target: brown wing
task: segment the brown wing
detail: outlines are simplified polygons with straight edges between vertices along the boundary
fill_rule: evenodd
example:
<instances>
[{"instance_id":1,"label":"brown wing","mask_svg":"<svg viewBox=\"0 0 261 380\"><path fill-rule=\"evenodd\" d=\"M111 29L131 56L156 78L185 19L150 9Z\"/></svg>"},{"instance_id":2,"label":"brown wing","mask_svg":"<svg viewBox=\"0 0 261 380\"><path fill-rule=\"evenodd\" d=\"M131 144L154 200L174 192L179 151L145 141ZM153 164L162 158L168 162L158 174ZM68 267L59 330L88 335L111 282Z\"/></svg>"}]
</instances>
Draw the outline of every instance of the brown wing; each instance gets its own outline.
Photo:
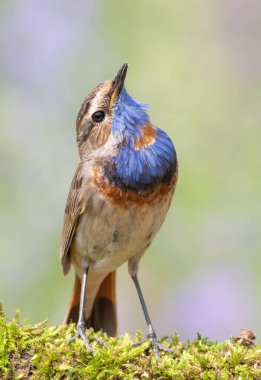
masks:
<instances>
[{"instance_id":1,"label":"brown wing","mask_svg":"<svg viewBox=\"0 0 261 380\"><path fill-rule=\"evenodd\" d=\"M82 164L80 163L78 167L72 182L68 196L65 210L63 227L61 245L60 254L60 258L63 269L65 275L69 272L71 264L70 251L70 247L80 215L82 214L85 208L85 205L83 197L83 179Z\"/></svg>"}]
</instances>

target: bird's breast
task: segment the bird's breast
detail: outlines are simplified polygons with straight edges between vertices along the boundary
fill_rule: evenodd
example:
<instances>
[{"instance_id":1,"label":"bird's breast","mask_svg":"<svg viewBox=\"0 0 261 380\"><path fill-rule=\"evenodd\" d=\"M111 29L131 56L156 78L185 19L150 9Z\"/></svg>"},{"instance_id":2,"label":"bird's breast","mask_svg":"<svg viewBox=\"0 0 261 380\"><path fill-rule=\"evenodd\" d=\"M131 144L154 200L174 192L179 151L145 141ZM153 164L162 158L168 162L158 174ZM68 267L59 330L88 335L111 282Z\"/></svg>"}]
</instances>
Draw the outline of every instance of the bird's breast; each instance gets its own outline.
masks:
<instances>
[{"instance_id":1,"label":"bird's breast","mask_svg":"<svg viewBox=\"0 0 261 380\"><path fill-rule=\"evenodd\" d=\"M96 165L93 169L93 186L97 189L98 193L110 202L111 202L122 208L128 208L133 205L144 206L148 205L151 207L156 204L163 202L166 200L171 200L177 179L177 168L175 172L170 174L171 176L167 182L162 182L145 186L142 184L134 188L122 185L121 180L116 178L111 179L105 176L101 168Z\"/></svg>"},{"instance_id":2,"label":"bird's breast","mask_svg":"<svg viewBox=\"0 0 261 380\"><path fill-rule=\"evenodd\" d=\"M71 252L72 256L72 260L76 268L81 268L81 261L84 256L92 261L94 270L98 272L108 272L112 271L131 258L137 255L142 255L148 247L164 221L170 202L172 195L172 191L164 192L159 196L151 198L151 202L143 202L138 198L123 199L123 194L113 194L109 195L107 190L99 188L94 195L92 201L95 207L90 207L81 215L72 244Z\"/></svg>"}]
</instances>

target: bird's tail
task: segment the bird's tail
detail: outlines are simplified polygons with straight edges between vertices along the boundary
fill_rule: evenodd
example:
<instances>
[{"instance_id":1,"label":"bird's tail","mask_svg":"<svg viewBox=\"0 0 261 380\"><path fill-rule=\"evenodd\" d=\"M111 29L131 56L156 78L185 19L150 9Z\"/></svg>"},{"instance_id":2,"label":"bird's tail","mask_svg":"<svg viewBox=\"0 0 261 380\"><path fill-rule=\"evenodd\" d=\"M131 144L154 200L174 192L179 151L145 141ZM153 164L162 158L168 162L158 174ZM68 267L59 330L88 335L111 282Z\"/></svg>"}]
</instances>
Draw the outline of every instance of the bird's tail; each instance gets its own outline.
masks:
<instances>
[{"instance_id":1,"label":"bird's tail","mask_svg":"<svg viewBox=\"0 0 261 380\"><path fill-rule=\"evenodd\" d=\"M104 279L100 286L95 298L91 314L86 322L87 328L93 327L95 331L103 330L105 332L110 336L115 336L117 332L116 298L116 273L115 271L108 274ZM75 275L75 281L73 291L68 309L66 315L64 323L68 323L72 322L77 323L79 315L80 296L81 290L81 281L77 275Z\"/></svg>"}]
</instances>

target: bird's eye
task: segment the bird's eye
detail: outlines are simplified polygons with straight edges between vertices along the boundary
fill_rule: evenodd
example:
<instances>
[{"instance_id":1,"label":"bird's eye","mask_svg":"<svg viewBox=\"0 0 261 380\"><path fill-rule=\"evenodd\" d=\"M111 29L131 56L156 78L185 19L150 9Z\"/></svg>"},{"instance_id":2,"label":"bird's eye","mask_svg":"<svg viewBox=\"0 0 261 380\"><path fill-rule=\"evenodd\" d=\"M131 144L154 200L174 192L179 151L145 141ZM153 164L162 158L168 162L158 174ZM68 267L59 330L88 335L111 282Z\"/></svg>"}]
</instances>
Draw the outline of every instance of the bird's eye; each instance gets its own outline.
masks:
<instances>
[{"instance_id":1,"label":"bird's eye","mask_svg":"<svg viewBox=\"0 0 261 380\"><path fill-rule=\"evenodd\" d=\"M103 111L97 111L93 113L92 116L92 120L95 122L99 123L103 121L105 117L105 112Z\"/></svg>"}]
</instances>

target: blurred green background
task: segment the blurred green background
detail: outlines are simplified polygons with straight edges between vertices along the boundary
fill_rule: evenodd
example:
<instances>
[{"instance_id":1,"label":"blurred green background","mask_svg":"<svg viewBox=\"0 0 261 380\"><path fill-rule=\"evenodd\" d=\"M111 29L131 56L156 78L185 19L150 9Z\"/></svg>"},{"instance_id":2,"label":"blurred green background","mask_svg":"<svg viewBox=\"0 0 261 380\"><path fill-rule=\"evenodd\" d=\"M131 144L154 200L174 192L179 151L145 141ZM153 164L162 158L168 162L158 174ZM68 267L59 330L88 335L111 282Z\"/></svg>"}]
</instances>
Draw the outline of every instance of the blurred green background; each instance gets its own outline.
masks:
<instances>
[{"instance_id":1,"label":"blurred green background","mask_svg":"<svg viewBox=\"0 0 261 380\"><path fill-rule=\"evenodd\" d=\"M28 317L31 324L49 317L49 324L59 324L63 319L73 283L73 270L67 278L63 277L58 257L64 207L70 184L79 159L75 138L75 119L82 100L98 83L113 77L120 66L126 61L130 64L126 86L131 95L150 105L151 121L169 133L175 144L179 160L180 175L173 203L165 224L140 264L140 280L156 330L162 335L177 331L183 339L195 337L197 332L214 339L224 339L246 326L261 336L261 273L260 236L261 214L260 194L261 96L261 2L257 0L182 1L130 0L27 1L11 0L0 4L0 101L1 118L0 141L0 231L1 236L0 263L0 293L8 318L12 317L16 308L21 308L23 317ZM119 332L134 332L136 328L146 329L135 290L124 265L118 272Z\"/></svg>"}]
</instances>

